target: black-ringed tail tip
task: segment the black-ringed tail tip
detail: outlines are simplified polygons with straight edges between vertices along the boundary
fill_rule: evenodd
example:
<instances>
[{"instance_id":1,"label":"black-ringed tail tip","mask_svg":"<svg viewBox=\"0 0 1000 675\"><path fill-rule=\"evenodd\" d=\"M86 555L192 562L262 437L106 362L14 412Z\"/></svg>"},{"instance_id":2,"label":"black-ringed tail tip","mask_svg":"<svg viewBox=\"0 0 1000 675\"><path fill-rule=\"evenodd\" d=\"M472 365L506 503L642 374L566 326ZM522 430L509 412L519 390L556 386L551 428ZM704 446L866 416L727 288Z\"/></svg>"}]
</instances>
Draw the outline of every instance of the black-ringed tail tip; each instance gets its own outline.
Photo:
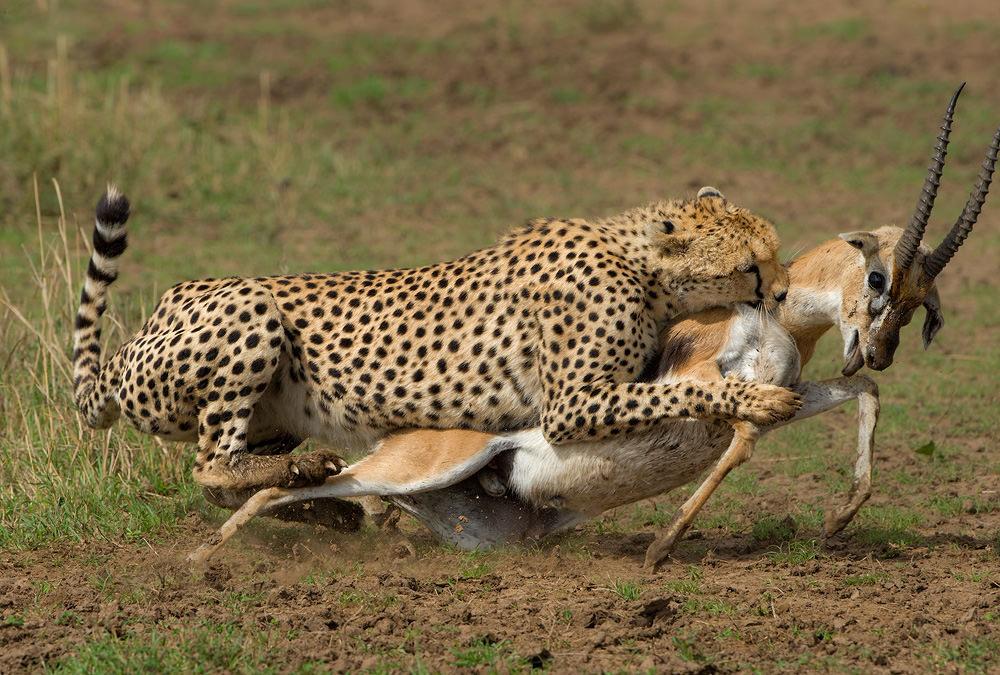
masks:
<instances>
[{"instance_id":1,"label":"black-ringed tail tip","mask_svg":"<svg viewBox=\"0 0 1000 675\"><path fill-rule=\"evenodd\" d=\"M129 217L130 213L130 204L126 196L120 192L118 188L113 184L109 184L105 192L100 199L96 207L96 218L99 224L108 225L121 225L125 223Z\"/></svg>"},{"instance_id":2,"label":"black-ringed tail tip","mask_svg":"<svg viewBox=\"0 0 1000 675\"><path fill-rule=\"evenodd\" d=\"M95 211L95 226L92 238L93 248L75 321L73 338L74 386L75 401L90 425L96 428L105 428L117 417L119 409L111 394L111 380L100 382L101 362L100 333L99 321L106 308L107 289L118 277L120 258L127 248L127 234L125 225L130 215L130 206L126 197L113 185L109 185L97 204Z\"/></svg>"},{"instance_id":3,"label":"black-ringed tail tip","mask_svg":"<svg viewBox=\"0 0 1000 675\"><path fill-rule=\"evenodd\" d=\"M110 283L117 279L117 259L127 249L127 235L125 226L130 214L130 205L128 200L112 183L101 197L96 207L96 224L93 236L93 254L87 275L99 282Z\"/></svg>"}]
</instances>

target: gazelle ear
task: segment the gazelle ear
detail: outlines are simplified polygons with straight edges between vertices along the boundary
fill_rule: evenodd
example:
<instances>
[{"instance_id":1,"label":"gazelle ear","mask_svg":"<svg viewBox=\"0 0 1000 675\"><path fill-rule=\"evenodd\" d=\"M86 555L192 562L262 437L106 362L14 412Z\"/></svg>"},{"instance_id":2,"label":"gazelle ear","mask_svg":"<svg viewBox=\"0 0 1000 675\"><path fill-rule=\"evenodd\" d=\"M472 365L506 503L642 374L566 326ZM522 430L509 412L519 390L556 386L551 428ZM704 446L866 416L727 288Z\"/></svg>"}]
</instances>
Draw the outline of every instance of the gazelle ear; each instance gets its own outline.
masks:
<instances>
[{"instance_id":1,"label":"gazelle ear","mask_svg":"<svg viewBox=\"0 0 1000 675\"><path fill-rule=\"evenodd\" d=\"M932 286L924 299L923 305L925 309L925 318L922 330L923 345L925 350L929 347L937 333L944 326L944 321L938 293L936 287Z\"/></svg>"},{"instance_id":2,"label":"gazelle ear","mask_svg":"<svg viewBox=\"0 0 1000 675\"><path fill-rule=\"evenodd\" d=\"M877 253L879 246L878 238L874 234L864 231L858 231L854 232L844 233L837 235L853 247L861 251L865 258L867 258Z\"/></svg>"}]
</instances>

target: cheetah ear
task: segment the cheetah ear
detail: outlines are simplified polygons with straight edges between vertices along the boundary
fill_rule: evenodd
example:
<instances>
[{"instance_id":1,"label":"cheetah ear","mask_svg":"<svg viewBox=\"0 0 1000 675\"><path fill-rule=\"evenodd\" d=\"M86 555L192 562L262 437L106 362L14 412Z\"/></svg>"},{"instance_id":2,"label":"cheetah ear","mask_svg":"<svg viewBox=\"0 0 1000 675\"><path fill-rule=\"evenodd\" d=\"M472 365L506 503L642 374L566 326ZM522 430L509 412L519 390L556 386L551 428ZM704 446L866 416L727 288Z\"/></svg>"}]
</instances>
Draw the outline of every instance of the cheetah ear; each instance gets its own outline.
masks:
<instances>
[{"instance_id":1,"label":"cheetah ear","mask_svg":"<svg viewBox=\"0 0 1000 675\"><path fill-rule=\"evenodd\" d=\"M692 233L676 230L671 234L662 234L656 238L656 244L661 254L667 256L676 256L685 254L689 249L691 243L694 239Z\"/></svg>"},{"instance_id":2,"label":"cheetah ear","mask_svg":"<svg viewBox=\"0 0 1000 675\"><path fill-rule=\"evenodd\" d=\"M717 188L710 186L704 186L698 191L696 199L701 199L711 197L719 198L725 200L724 196Z\"/></svg>"}]
</instances>

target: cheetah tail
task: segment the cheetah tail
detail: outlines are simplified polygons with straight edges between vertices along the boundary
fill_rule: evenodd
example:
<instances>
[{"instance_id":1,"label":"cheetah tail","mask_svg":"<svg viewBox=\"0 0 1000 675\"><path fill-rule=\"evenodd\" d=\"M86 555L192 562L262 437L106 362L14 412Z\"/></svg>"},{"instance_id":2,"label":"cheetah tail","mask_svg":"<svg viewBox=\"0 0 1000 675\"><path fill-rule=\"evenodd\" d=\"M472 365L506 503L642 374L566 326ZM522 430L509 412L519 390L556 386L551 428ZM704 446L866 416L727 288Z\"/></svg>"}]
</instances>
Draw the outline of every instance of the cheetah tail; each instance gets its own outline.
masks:
<instances>
[{"instance_id":1,"label":"cheetah tail","mask_svg":"<svg viewBox=\"0 0 1000 675\"><path fill-rule=\"evenodd\" d=\"M130 206L126 197L110 184L96 206L96 223L93 235L93 251L89 264L74 327L73 348L74 397L78 407L91 426L105 427L118 415L106 409L108 403L97 399L106 397L95 391L101 366L100 332L99 319L105 310L107 288L117 279L120 257L127 247L127 235L125 225L130 213Z\"/></svg>"}]
</instances>

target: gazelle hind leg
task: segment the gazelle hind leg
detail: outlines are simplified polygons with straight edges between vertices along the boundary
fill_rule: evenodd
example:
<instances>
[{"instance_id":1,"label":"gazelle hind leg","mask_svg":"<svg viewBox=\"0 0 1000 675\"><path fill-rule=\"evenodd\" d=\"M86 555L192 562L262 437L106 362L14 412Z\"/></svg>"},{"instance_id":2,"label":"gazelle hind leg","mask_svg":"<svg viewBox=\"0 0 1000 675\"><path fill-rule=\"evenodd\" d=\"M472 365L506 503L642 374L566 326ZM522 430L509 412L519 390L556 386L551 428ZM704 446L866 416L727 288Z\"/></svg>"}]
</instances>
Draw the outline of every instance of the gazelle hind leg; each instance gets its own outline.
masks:
<instances>
[{"instance_id":1,"label":"gazelle hind leg","mask_svg":"<svg viewBox=\"0 0 1000 675\"><path fill-rule=\"evenodd\" d=\"M471 476L500 452L511 449L510 443L501 437L470 431L430 431L422 430L398 434L388 438L370 455L336 475L329 477L322 486L295 488L269 488L256 493L244 502L212 538L188 558L195 562L204 562L253 517L270 512L279 507L308 500L375 495L396 495L426 491L447 486Z\"/></svg>"},{"instance_id":2,"label":"gazelle hind leg","mask_svg":"<svg viewBox=\"0 0 1000 675\"><path fill-rule=\"evenodd\" d=\"M704 504L730 471L750 458L760 433L757 427L747 422L738 422L733 425L735 433L730 445L720 458L713 469L695 492L680 508L668 528L659 534L647 550L645 560L645 567L655 570L670 553L678 540L688 528Z\"/></svg>"},{"instance_id":3,"label":"gazelle hind leg","mask_svg":"<svg viewBox=\"0 0 1000 675\"><path fill-rule=\"evenodd\" d=\"M349 532L357 531L363 523L366 509L356 503L335 498L324 498L295 503L280 507L265 515L283 521L318 525L338 531ZM233 490L206 487L202 490L207 501L221 508L236 511L257 491L253 489Z\"/></svg>"}]
</instances>

